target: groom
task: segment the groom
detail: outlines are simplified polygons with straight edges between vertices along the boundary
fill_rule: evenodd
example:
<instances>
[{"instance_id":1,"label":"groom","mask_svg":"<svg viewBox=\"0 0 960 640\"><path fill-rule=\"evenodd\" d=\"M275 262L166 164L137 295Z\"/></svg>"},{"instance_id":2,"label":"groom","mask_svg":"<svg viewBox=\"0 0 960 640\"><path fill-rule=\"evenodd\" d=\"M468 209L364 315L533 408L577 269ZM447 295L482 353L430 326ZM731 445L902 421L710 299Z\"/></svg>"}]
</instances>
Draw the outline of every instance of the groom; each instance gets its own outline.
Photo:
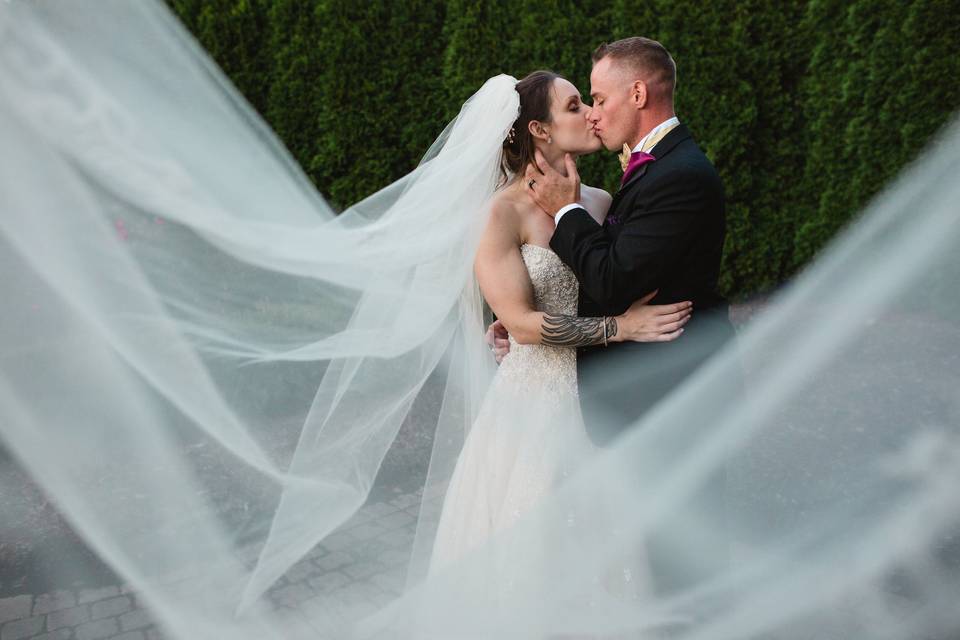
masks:
<instances>
[{"instance_id":1,"label":"groom","mask_svg":"<svg viewBox=\"0 0 960 640\"><path fill-rule=\"evenodd\" d=\"M525 178L530 195L557 224L550 246L572 270L580 282L579 316L616 316L646 294L658 290L651 305L692 300L693 314L682 335L673 342L628 342L579 349L578 376L586 425L593 440L601 445L610 441L676 387L733 335L724 298L716 292L725 232L724 190L717 172L674 112L676 68L672 57L660 43L640 36L602 45L594 52L590 86L593 105L586 116L607 149L631 151L619 191L615 195L603 225L598 224L579 204L579 180L574 163L568 158L565 176L538 158L539 171L531 165Z\"/></svg>"},{"instance_id":2,"label":"groom","mask_svg":"<svg viewBox=\"0 0 960 640\"><path fill-rule=\"evenodd\" d=\"M598 445L607 444L678 386L733 336L726 301L716 292L725 233L724 189L716 170L674 113L675 62L660 42L635 36L598 47L590 79L593 105L586 116L607 149L629 152L622 181L601 226L579 204L579 180L574 163L567 157L565 176L538 158L539 171L532 166L525 177L529 193L557 225L550 246L573 271L580 283L578 316L615 316L649 292L658 291L651 304L693 301L693 313L682 335L672 342L625 342L579 349L577 360L581 403L587 431ZM729 566L725 520L725 473L722 468L709 475L685 500L678 500L669 514L665 513L645 542L655 587L659 593L677 592L703 584ZM690 428L711 435L709 416ZM721 393L734 401L740 382L729 379L730 389ZM655 460L666 470L679 461Z\"/></svg>"}]
</instances>

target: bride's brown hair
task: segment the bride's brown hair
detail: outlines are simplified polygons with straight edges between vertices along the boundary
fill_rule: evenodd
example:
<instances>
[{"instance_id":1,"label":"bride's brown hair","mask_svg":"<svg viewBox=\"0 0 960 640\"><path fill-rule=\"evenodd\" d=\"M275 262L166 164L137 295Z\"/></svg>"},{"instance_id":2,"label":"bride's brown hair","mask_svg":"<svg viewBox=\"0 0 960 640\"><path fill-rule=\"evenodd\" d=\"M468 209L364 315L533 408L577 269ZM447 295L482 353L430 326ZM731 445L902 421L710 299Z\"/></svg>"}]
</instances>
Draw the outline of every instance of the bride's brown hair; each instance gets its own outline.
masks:
<instances>
[{"instance_id":1,"label":"bride's brown hair","mask_svg":"<svg viewBox=\"0 0 960 640\"><path fill-rule=\"evenodd\" d=\"M530 163L534 161L534 139L529 130L530 121L551 122L551 88L555 80L562 76L548 70L538 70L527 75L517 83L515 88L520 97L520 108L518 117L514 123L510 133L503 143L502 152L500 185L505 184L511 175L517 175Z\"/></svg>"}]
</instances>

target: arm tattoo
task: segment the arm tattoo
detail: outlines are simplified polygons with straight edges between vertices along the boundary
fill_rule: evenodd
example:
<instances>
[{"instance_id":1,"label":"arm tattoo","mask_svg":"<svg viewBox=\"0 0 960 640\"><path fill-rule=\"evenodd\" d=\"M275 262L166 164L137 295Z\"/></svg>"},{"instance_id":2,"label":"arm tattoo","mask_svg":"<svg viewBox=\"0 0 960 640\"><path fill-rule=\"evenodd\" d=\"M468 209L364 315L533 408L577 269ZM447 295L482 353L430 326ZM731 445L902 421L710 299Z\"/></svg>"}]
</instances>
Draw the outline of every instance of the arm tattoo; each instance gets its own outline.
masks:
<instances>
[{"instance_id":1,"label":"arm tattoo","mask_svg":"<svg viewBox=\"0 0 960 640\"><path fill-rule=\"evenodd\" d=\"M576 347L603 344L604 340L604 320L606 320L606 335L608 341L618 333L617 320L613 317L578 317L544 313L541 329L541 343L545 345L563 347Z\"/></svg>"}]
</instances>

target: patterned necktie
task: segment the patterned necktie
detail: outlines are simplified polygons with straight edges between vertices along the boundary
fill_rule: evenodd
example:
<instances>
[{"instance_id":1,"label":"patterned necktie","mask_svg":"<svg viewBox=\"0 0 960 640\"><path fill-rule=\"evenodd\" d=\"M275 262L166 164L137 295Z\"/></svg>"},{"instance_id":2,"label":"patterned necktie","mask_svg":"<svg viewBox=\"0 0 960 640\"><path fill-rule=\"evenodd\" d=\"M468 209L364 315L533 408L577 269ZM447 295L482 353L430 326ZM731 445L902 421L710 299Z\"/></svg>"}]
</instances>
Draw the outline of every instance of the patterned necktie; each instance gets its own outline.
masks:
<instances>
[{"instance_id":1,"label":"patterned necktie","mask_svg":"<svg viewBox=\"0 0 960 640\"><path fill-rule=\"evenodd\" d=\"M621 187L625 184L637 169L647 163L655 160L656 158L650 153L640 151L638 152L633 152L630 157L621 180Z\"/></svg>"}]
</instances>

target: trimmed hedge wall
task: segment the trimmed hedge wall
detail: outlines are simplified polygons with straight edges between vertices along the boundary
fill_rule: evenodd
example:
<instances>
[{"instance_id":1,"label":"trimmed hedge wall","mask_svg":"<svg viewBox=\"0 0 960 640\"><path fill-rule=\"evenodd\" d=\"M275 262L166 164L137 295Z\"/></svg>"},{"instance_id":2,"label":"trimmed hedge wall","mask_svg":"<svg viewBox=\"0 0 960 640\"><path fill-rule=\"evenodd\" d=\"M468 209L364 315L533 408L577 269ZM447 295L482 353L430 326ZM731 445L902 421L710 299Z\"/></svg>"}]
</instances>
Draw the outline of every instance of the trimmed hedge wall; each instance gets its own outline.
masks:
<instances>
[{"instance_id":1,"label":"trimmed hedge wall","mask_svg":"<svg viewBox=\"0 0 960 640\"><path fill-rule=\"evenodd\" d=\"M775 287L810 260L906 163L911 162L960 105L960 0L813 0L790 2L766 0L649 0L642 2L583 0L412 0L405 2L338 0L167 0L171 7L283 140L325 197L336 207L345 207L409 172L460 105L489 76L504 72L520 77L537 68L550 68L570 78L586 96L589 92L590 52L601 42L639 33L660 40L673 53L678 65L677 112L723 175L728 199L728 235L721 286L728 295L739 298ZM603 152L580 161L583 181L615 190L620 175L615 157Z\"/></svg>"}]
</instances>

